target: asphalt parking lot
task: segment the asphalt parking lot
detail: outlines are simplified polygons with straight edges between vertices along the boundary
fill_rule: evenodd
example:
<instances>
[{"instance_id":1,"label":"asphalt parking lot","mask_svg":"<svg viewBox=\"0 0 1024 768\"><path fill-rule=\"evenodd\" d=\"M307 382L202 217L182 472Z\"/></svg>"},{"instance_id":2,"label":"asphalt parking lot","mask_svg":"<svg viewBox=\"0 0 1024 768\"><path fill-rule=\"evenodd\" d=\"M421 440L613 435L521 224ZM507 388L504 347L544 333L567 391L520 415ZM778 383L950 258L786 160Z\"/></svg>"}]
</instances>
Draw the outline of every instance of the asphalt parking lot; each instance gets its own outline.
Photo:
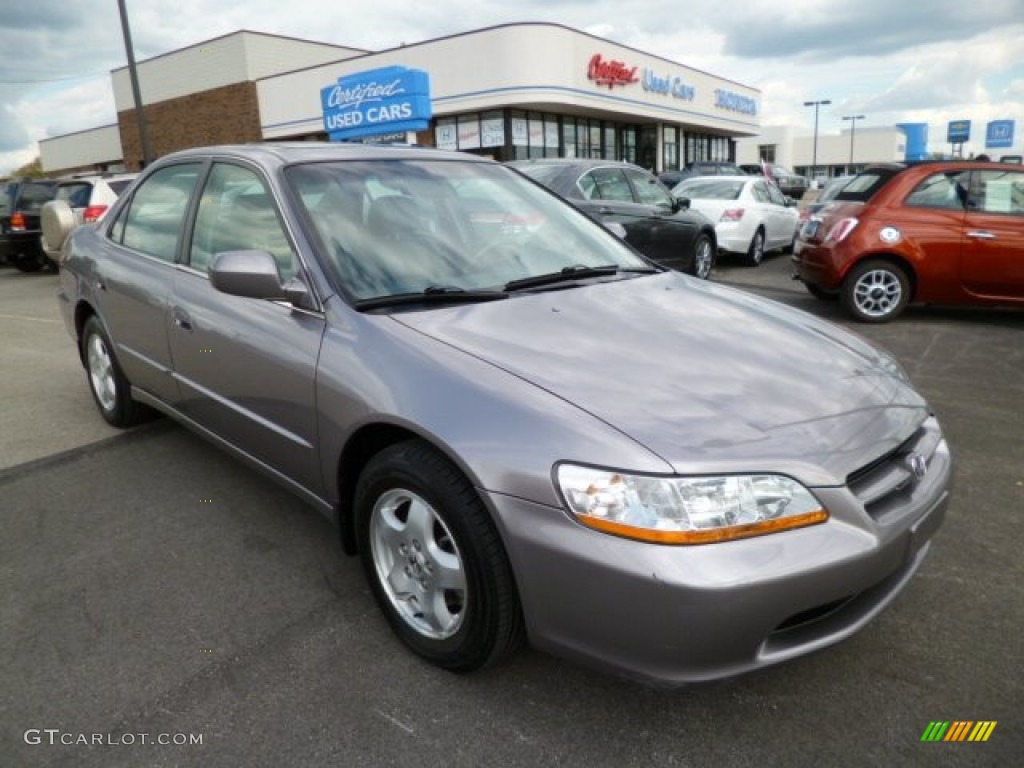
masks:
<instances>
[{"instance_id":1,"label":"asphalt parking lot","mask_svg":"<svg viewBox=\"0 0 1024 768\"><path fill-rule=\"evenodd\" d=\"M166 419L123 434L107 427L93 408L81 367L57 313L54 275L25 275L0 266L0 666L0 765L9 766L651 766L1013 766L1024 752L1024 563L1020 522L1024 498L1024 312L912 309L896 323L855 329L893 351L938 413L958 459L957 492L922 571L888 611L855 638L821 653L742 678L673 690L651 689L528 650L500 668L469 676L454 676L420 662L398 645L373 602L356 562L342 555L329 524L297 500ZM788 278L787 258L773 255L757 270L722 262L713 279L845 322L836 305L818 302ZM996 721L987 743L922 743L921 736L932 721Z\"/></svg>"}]
</instances>

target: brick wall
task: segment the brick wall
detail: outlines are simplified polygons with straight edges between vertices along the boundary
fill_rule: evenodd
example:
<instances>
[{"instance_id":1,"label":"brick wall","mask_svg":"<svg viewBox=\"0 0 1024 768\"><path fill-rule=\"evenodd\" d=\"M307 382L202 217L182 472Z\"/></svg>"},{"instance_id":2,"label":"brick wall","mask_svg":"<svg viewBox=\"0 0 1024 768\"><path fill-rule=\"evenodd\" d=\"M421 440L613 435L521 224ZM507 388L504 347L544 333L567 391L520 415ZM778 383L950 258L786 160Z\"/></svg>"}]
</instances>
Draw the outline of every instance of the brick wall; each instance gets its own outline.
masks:
<instances>
[{"instance_id":1,"label":"brick wall","mask_svg":"<svg viewBox=\"0 0 1024 768\"><path fill-rule=\"evenodd\" d=\"M145 108L149 138L154 160L161 156L180 149L218 144L232 144L261 141L261 136L256 84L252 82L242 82L148 105ZM143 154L134 109L117 113L125 165L129 170L140 171Z\"/></svg>"}]
</instances>

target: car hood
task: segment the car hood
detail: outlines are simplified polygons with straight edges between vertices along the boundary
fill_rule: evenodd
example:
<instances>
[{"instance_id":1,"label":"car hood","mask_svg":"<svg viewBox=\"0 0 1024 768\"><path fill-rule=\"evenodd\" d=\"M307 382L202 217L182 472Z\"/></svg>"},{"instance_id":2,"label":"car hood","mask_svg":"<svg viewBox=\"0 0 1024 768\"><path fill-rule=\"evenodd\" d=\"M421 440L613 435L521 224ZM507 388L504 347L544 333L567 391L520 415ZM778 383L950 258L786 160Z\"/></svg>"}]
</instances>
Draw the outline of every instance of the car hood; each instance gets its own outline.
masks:
<instances>
[{"instance_id":1,"label":"car hood","mask_svg":"<svg viewBox=\"0 0 1024 768\"><path fill-rule=\"evenodd\" d=\"M539 293L516 295L509 300L393 314L395 321L490 363L565 400L643 444L682 473L737 471L774 471L787 473L811 485L840 485L849 474L901 445L928 416L928 408L893 359L858 337L810 315L746 293L673 273L665 273ZM586 445L566 460L586 461Z\"/></svg>"}]
</instances>

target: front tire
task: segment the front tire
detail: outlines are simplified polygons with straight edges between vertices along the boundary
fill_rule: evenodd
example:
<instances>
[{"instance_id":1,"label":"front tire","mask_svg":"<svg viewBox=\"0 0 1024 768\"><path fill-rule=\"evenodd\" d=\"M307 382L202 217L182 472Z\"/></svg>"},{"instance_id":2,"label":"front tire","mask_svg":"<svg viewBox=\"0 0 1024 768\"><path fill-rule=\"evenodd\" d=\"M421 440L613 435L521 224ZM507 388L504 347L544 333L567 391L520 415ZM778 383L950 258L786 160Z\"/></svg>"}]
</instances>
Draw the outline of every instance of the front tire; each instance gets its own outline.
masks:
<instances>
[{"instance_id":1,"label":"front tire","mask_svg":"<svg viewBox=\"0 0 1024 768\"><path fill-rule=\"evenodd\" d=\"M905 271L894 263L881 260L869 260L856 266L847 276L842 285L841 298L844 308L858 321L869 323L883 323L895 318L903 311L910 299L910 281Z\"/></svg>"},{"instance_id":2,"label":"front tire","mask_svg":"<svg viewBox=\"0 0 1024 768\"><path fill-rule=\"evenodd\" d=\"M122 372L112 351L112 346L98 318L93 314L84 324L81 341L81 354L86 367L91 392L101 414L108 423L119 428L131 427L140 422L148 415L147 408L132 399L130 393L130 385Z\"/></svg>"},{"instance_id":3,"label":"front tire","mask_svg":"<svg viewBox=\"0 0 1024 768\"><path fill-rule=\"evenodd\" d=\"M411 440L388 447L371 459L358 480L355 503L358 541L364 570L374 596L396 634L413 652L432 663L451 671L466 672L497 663L512 654L522 644L524 633L520 605L510 564L496 529L476 490L449 460L421 440Z\"/></svg>"},{"instance_id":4,"label":"front tire","mask_svg":"<svg viewBox=\"0 0 1024 768\"><path fill-rule=\"evenodd\" d=\"M758 228L755 233L747 252L747 264L754 267L759 266L763 260L764 254L765 235L762 229Z\"/></svg>"},{"instance_id":5,"label":"front tire","mask_svg":"<svg viewBox=\"0 0 1024 768\"><path fill-rule=\"evenodd\" d=\"M691 274L697 278L705 280L709 278L714 264L714 248L711 238L705 234L699 234L694 243L694 256Z\"/></svg>"}]
</instances>

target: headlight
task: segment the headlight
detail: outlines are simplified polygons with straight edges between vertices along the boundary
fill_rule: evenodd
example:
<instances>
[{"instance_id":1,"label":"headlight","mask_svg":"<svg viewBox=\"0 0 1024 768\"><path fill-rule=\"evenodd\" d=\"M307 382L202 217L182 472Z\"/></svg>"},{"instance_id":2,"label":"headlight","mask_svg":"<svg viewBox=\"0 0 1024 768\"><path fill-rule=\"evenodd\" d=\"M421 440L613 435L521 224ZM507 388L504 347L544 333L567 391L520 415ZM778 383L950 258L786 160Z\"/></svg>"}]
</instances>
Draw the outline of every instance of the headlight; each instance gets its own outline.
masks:
<instances>
[{"instance_id":1,"label":"headlight","mask_svg":"<svg viewBox=\"0 0 1024 768\"><path fill-rule=\"evenodd\" d=\"M702 544L750 537L822 523L828 519L828 513L811 493L798 482L780 475L764 474L703 477L672 477L640 476L562 463L557 469L558 484L570 510L581 523L599 530L634 539L665 544Z\"/></svg>"}]
</instances>

